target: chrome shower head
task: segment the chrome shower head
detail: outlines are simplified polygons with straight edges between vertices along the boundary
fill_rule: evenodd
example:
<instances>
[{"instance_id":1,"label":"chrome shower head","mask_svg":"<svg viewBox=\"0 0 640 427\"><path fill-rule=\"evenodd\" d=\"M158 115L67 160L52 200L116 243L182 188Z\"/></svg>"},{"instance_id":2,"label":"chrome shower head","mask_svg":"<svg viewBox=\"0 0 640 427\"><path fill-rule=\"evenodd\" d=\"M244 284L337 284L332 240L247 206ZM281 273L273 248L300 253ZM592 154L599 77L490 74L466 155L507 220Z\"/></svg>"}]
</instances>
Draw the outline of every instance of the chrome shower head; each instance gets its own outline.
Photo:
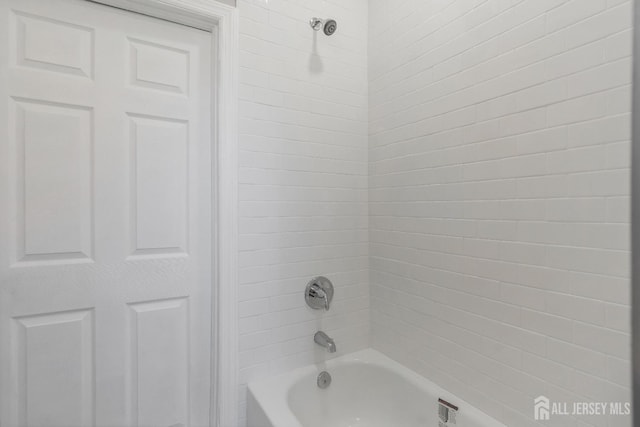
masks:
<instances>
[{"instance_id":1,"label":"chrome shower head","mask_svg":"<svg viewBox=\"0 0 640 427\"><path fill-rule=\"evenodd\" d=\"M337 23L334 19L329 19L325 21L324 26L324 31L325 35L330 36L331 36L336 32L337 28Z\"/></svg>"},{"instance_id":2,"label":"chrome shower head","mask_svg":"<svg viewBox=\"0 0 640 427\"><path fill-rule=\"evenodd\" d=\"M332 19L327 19L325 20L318 18L313 17L310 21L310 25L313 30L318 31L322 28L325 35L330 36L336 32L337 28L337 22Z\"/></svg>"}]
</instances>

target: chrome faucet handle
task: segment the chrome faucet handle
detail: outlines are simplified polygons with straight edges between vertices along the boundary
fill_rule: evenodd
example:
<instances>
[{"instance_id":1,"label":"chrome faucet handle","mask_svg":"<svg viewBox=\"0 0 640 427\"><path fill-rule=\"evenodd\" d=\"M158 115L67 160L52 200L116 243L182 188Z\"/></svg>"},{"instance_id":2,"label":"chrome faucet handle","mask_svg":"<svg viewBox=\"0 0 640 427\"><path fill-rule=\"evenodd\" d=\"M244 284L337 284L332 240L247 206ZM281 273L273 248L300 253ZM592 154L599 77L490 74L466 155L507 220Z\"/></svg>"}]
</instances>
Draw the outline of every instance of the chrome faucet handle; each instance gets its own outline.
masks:
<instances>
[{"instance_id":1,"label":"chrome faucet handle","mask_svg":"<svg viewBox=\"0 0 640 427\"><path fill-rule=\"evenodd\" d=\"M307 305L313 309L319 310L323 309L327 311L330 309L330 305L332 300L334 291L332 283L326 277L316 277L309 282L305 290L305 298Z\"/></svg>"},{"instance_id":2,"label":"chrome faucet handle","mask_svg":"<svg viewBox=\"0 0 640 427\"><path fill-rule=\"evenodd\" d=\"M311 298L321 298L324 302L324 308L328 311L330 307L330 303L327 294L318 284L314 283L309 290L309 294Z\"/></svg>"}]
</instances>

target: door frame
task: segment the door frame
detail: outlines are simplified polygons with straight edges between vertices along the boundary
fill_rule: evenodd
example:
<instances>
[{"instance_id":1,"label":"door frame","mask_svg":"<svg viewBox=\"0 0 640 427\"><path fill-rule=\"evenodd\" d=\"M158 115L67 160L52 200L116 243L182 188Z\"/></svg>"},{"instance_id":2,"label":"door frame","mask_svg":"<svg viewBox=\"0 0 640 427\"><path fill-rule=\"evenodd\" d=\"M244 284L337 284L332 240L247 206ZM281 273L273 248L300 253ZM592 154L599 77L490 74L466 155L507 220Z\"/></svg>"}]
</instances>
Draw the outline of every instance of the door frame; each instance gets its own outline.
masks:
<instances>
[{"instance_id":1,"label":"door frame","mask_svg":"<svg viewBox=\"0 0 640 427\"><path fill-rule=\"evenodd\" d=\"M88 0L211 32L212 84L212 157L212 205L213 220L212 229L212 279L211 394L210 427L237 427L239 418L238 407L238 266L238 202L239 198L238 163L238 50L239 42L238 9L214 0Z\"/></svg>"}]
</instances>

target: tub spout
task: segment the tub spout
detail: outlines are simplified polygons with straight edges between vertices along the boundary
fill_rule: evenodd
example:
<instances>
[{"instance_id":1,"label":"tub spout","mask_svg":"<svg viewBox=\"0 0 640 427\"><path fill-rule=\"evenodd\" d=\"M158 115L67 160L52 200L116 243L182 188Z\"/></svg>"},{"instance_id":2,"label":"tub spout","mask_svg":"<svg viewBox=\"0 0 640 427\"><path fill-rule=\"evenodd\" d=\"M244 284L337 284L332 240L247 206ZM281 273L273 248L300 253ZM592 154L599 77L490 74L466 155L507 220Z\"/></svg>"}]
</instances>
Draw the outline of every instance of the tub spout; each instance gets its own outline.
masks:
<instances>
[{"instance_id":1,"label":"tub spout","mask_svg":"<svg viewBox=\"0 0 640 427\"><path fill-rule=\"evenodd\" d=\"M330 338L327 334L319 330L314 336L314 342L319 345L327 349L328 353L336 353L336 346L334 340Z\"/></svg>"}]
</instances>

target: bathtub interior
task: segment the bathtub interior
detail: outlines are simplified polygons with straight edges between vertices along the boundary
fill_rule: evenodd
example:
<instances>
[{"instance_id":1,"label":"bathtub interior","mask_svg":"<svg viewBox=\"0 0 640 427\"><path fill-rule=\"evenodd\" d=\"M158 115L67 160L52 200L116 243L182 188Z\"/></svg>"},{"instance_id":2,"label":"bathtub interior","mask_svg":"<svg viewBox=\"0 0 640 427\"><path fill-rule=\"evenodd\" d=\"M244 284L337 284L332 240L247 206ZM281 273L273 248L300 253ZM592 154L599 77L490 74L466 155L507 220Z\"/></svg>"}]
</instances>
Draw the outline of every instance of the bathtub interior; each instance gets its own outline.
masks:
<instances>
[{"instance_id":1,"label":"bathtub interior","mask_svg":"<svg viewBox=\"0 0 640 427\"><path fill-rule=\"evenodd\" d=\"M249 427L442 427L506 427L497 421L438 386L433 382L373 349L368 349L288 372L282 375L249 383L248 410ZM458 407L455 424L440 424L438 414L440 397ZM316 381L318 374L325 370L331 374L332 382L326 390L319 388Z\"/></svg>"},{"instance_id":2,"label":"bathtub interior","mask_svg":"<svg viewBox=\"0 0 640 427\"><path fill-rule=\"evenodd\" d=\"M326 389L317 388L314 373L304 376L290 388L287 396L289 408L304 427L349 426L385 427L392 426L432 426L434 417L437 412L437 400L416 385L408 382L396 373L383 367L360 362L349 362L329 370L332 377L332 384Z\"/></svg>"}]
</instances>

